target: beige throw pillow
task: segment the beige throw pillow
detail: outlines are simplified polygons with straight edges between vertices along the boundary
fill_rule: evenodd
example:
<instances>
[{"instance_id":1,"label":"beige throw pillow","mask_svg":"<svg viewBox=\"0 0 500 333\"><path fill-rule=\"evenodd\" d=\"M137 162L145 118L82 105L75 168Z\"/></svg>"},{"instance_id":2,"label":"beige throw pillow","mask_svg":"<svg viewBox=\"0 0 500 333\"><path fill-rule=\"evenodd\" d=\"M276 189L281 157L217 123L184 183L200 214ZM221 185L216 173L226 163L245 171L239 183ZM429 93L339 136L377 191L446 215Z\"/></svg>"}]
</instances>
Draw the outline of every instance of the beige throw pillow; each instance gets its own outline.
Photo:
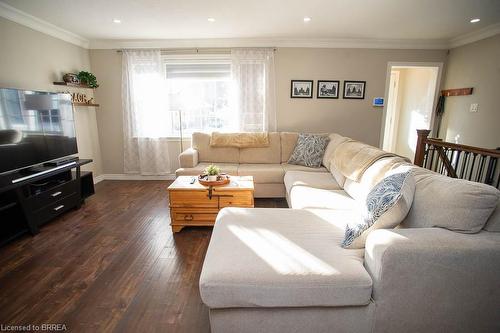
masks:
<instances>
[{"instance_id":1,"label":"beige throw pillow","mask_svg":"<svg viewBox=\"0 0 500 333\"><path fill-rule=\"evenodd\" d=\"M418 167L414 167L414 175L416 183L415 195L411 210L400 226L406 228L422 228L439 227L463 233L477 233L483 228L500 201L500 191L489 185L449 177Z\"/></svg>"}]
</instances>

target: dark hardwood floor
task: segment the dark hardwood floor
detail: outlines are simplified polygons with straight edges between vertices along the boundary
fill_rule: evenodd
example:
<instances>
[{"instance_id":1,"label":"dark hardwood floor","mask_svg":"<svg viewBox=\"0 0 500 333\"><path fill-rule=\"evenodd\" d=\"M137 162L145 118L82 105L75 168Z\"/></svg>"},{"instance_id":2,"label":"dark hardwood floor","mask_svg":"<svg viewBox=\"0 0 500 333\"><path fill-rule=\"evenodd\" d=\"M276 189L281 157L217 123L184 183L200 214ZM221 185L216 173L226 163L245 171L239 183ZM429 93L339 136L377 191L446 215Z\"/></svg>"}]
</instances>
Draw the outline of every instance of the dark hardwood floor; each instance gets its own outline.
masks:
<instances>
[{"instance_id":1,"label":"dark hardwood floor","mask_svg":"<svg viewBox=\"0 0 500 333\"><path fill-rule=\"evenodd\" d=\"M211 236L211 228L186 228L180 233L173 235L170 228L167 194L168 181L104 181L96 185L96 194L88 199L81 209L72 211L42 227L40 233L34 237L26 236L0 248L0 325L18 325L65 324L68 332L210 332L208 311L201 301L198 288L198 282L203 260ZM287 207L284 199L256 199L256 207Z\"/></svg>"}]
</instances>

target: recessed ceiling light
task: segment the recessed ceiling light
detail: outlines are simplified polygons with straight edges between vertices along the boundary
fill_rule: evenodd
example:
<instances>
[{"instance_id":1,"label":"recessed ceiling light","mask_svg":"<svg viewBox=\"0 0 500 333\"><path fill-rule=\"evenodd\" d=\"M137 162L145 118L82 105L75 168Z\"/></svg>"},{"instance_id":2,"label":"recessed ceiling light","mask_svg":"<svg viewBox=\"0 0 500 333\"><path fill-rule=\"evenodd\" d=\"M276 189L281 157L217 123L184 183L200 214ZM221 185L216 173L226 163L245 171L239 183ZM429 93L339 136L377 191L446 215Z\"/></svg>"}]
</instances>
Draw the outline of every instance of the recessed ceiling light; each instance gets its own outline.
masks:
<instances>
[{"instance_id":1,"label":"recessed ceiling light","mask_svg":"<svg viewBox=\"0 0 500 333\"><path fill-rule=\"evenodd\" d=\"M303 21L306 22L310 22L311 20L311 18L306 16L306 17L303 18Z\"/></svg>"},{"instance_id":2,"label":"recessed ceiling light","mask_svg":"<svg viewBox=\"0 0 500 333\"><path fill-rule=\"evenodd\" d=\"M209 17L211 18L206 19L209 20L207 21L211 23L215 22L215 18Z\"/></svg>"},{"instance_id":3,"label":"recessed ceiling light","mask_svg":"<svg viewBox=\"0 0 500 333\"><path fill-rule=\"evenodd\" d=\"M469 21L472 23L476 23L480 21L480 19L478 18L474 18Z\"/></svg>"},{"instance_id":4,"label":"recessed ceiling light","mask_svg":"<svg viewBox=\"0 0 500 333\"><path fill-rule=\"evenodd\" d=\"M113 23L118 24L122 23L121 22L121 20L119 19L113 19Z\"/></svg>"}]
</instances>

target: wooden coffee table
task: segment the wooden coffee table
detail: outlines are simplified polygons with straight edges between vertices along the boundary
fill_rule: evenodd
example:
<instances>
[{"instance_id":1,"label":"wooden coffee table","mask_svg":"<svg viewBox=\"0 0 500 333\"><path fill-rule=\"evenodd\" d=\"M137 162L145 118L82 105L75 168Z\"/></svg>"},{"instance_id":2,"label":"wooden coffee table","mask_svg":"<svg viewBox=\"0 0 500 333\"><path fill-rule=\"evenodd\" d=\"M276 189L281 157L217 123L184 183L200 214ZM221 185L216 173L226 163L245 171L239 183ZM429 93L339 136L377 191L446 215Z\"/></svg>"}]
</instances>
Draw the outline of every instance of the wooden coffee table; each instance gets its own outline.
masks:
<instances>
[{"instance_id":1,"label":"wooden coffee table","mask_svg":"<svg viewBox=\"0 0 500 333\"><path fill-rule=\"evenodd\" d=\"M180 231L187 226L213 226L219 210L225 207L254 207L254 184L252 176L230 176L231 182L223 186L209 187L201 185L197 180L191 185L191 180L196 176L179 176L168 188L172 231L175 233Z\"/></svg>"}]
</instances>

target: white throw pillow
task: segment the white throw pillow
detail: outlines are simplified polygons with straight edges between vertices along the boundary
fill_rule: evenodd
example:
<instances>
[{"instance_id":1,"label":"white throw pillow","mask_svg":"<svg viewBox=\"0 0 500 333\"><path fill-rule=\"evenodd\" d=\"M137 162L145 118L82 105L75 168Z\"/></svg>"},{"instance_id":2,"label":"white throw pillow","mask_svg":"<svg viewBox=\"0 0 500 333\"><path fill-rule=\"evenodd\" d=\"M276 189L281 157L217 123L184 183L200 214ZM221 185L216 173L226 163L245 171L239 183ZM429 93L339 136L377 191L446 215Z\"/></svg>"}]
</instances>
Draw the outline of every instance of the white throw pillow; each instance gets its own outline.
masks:
<instances>
[{"instance_id":1,"label":"white throw pillow","mask_svg":"<svg viewBox=\"0 0 500 333\"><path fill-rule=\"evenodd\" d=\"M399 225L406 216L411 207L415 190L415 181L409 167L401 167L396 169L374 186L366 197L364 217L361 221L353 225L347 224L344 239L342 243L342 247L352 249L364 248L367 236L372 230L381 229L393 228Z\"/></svg>"}]
</instances>

